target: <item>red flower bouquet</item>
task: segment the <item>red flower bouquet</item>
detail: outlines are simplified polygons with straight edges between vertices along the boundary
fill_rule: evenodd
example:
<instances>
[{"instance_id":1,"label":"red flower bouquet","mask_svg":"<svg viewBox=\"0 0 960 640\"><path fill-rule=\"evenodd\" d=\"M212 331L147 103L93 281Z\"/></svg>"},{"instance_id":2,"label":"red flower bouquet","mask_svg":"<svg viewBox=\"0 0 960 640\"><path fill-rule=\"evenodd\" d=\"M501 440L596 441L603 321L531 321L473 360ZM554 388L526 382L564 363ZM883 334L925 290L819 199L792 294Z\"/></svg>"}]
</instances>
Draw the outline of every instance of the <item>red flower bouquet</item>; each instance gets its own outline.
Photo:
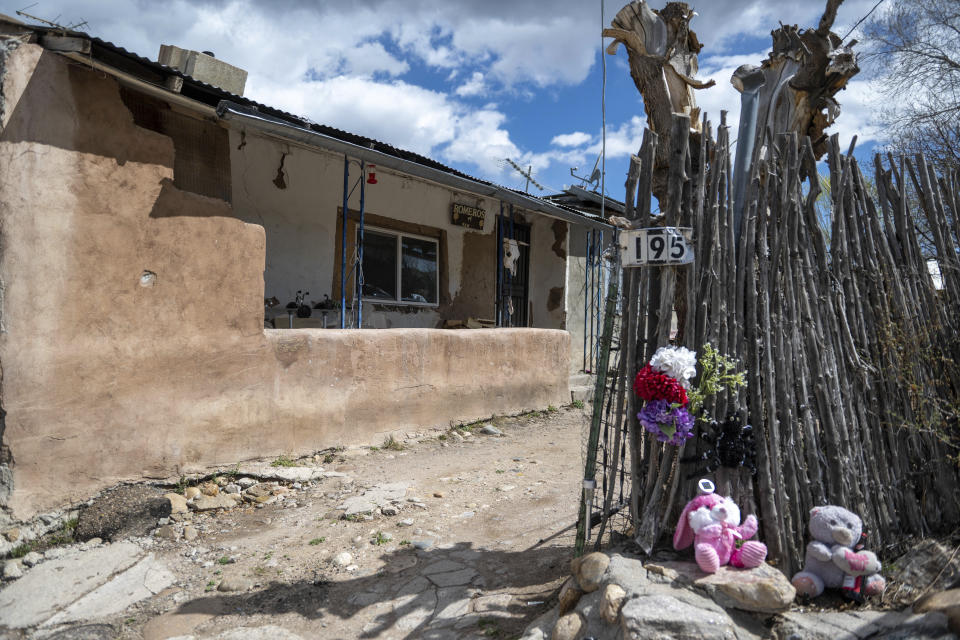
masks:
<instances>
[{"instance_id":1,"label":"red flower bouquet","mask_svg":"<svg viewBox=\"0 0 960 640\"><path fill-rule=\"evenodd\" d=\"M686 391L676 379L653 369L649 363L638 372L634 384L634 392L645 401L664 400L684 408L687 404L688 400Z\"/></svg>"}]
</instances>

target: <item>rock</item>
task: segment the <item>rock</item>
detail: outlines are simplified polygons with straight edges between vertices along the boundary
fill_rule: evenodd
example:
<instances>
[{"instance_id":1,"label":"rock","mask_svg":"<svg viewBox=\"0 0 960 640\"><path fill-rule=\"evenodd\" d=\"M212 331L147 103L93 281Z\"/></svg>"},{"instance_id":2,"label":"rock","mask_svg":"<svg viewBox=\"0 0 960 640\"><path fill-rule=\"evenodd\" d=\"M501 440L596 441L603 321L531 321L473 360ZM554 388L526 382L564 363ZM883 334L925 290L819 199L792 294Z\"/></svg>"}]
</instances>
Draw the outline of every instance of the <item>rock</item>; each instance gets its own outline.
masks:
<instances>
[{"instance_id":1,"label":"rock","mask_svg":"<svg viewBox=\"0 0 960 640\"><path fill-rule=\"evenodd\" d=\"M381 514L388 516L395 516L399 514L399 508L394 505L387 505L381 508Z\"/></svg>"},{"instance_id":2,"label":"rock","mask_svg":"<svg viewBox=\"0 0 960 640\"><path fill-rule=\"evenodd\" d=\"M931 611L941 611L956 606L960 606L960 588L956 588L924 596L913 605L913 611L917 613L925 613Z\"/></svg>"},{"instance_id":3,"label":"rock","mask_svg":"<svg viewBox=\"0 0 960 640\"><path fill-rule=\"evenodd\" d=\"M566 614L574 608L583 594L583 592L579 587L575 578L569 576L561 588L558 597L558 612L561 616Z\"/></svg>"},{"instance_id":4,"label":"rock","mask_svg":"<svg viewBox=\"0 0 960 640\"><path fill-rule=\"evenodd\" d=\"M594 552L580 558L578 558L574 568L574 573L580 587L586 594L596 590L600 587L602 578L610 563L610 557L601 552Z\"/></svg>"},{"instance_id":5,"label":"rock","mask_svg":"<svg viewBox=\"0 0 960 640\"><path fill-rule=\"evenodd\" d=\"M201 494L201 490L197 487L189 487L184 491L184 496L189 500L194 498Z\"/></svg>"},{"instance_id":6,"label":"rock","mask_svg":"<svg viewBox=\"0 0 960 640\"><path fill-rule=\"evenodd\" d=\"M241 493L241 486L235 483L231 483L223 486L223 491L228 494L237 494Z\"/></svg>"},{"instance_id":7,"label":"rock","mask_svg":"<svg viewBox=\"0 0 960 640\"><path fill-rule=\"evenodd\" d=\"M201 484L199 488L202 494L211 497L219 495L220 491L220 488L215 482L209 481Z\"/></svg>"},{"instance_id":8,"label":"rock","mask_svg":"<svg viewBox=\"0 0 960 640\"><path fill-rule=\"evenodd\" d=\"M176 578L164 566L150 554L145 556L137 545L125 541L46 561L0 592L0 625L15 628L33 627L41 624L54 625L109 617L125 609L134 603L157 594L171 585Z\"/></svg>"},{"instance_id":9,"label":"rock","mask_svg":"<svg viewBox=\"0 0 960 640\"><path fill-rule=\"evenodd\" d=\"M618 585L614 584L608 584L603 590L601 610L601 616L608 624L615 624L619 617L621 607L626 596L626 591Z\"/></svg>"},{"instance_id":10,"label":"rock","mask_svg":"<svg viewBox=\"0 0 960 640\"><path fill-rule=\"evenodd\" d=\"M752 569L740 569L727 566L722 567L714 574L704 574L695 563L685 562L662 562L656 564L648 563L646 567L648 572L653 572L659 569L674 582L683 585L692 585L703 590L720 606L762 613L776 613L790 608L796 594L795 589L783 573L766 564Z\"/></svg>"},{"instance_id":11,"label":"rock","mask_svg":"<svg viewBox=\"0 0 960 640\"><path fill-rule=\"evenodd\" d=\"M10 542L16 542L20 537L21 533L19 528L12 528L3 532L4 537Z\"/></svg>"},{"instance_id":12,"label":"rock","mask_svg":"<svg viewBox=\"0 0 960 640\"><path fill-rule=\"evenodd\" d=\"M179 539L180 535L179 531L171 525L166 525L161 527L157 531L157 536L169 540L175 540Z\"/></svg>"},{"instance_id":13,"label":"rock","mask_svg":"<svg viewBox=\"0 0 960 640\"><path fill-rule=\"evenodd\" d=\"M276 467L264 464L257 465L243 466L238 470L241 475L248 476L255 476L263 480L274 480L288 482L306 482L324 477L324 470L319 467L295 466L291 467L277 466Z\"/></svg>"},{"instance_id":14,"label":"rock","mask_svg":"<svg viewBox=\"0 0 960 640\"><path fill-rule=\"evenodd\" d=\"M710 600L690 591L653 584L648 591L625 602L621 610L621 629L625 638L674 638L688 640L700 639L711 640L729 640L746 636L738 632L737 626L726 612Z\"/></svg>"},{"instance_id":15,"label":"rock","mask_svg":"<svg viewBox=\"0 0 960 640\"><path fill-rule=\"evenodd\" d=\"M3 572L3 579L10 580L23 577L23 572L20 561L16 560L9 560L5 562Z\"/></svg>"},{"instance_id":16,"label":"rock","mask_svg":"<svg viewBox=\"0 0 960 640\"><path fill-rule=\"evenodd\" d=\"M190 503L190 507L194 510L200 512L233 508L237 503L235 499L227 494L222 494L215 496L201 495L196 498Z\"/></svg>"},{"instance_id":17,"label":"rock","mask_svg":"<svg viewBox=\"0 0 960 640\"><path fill-rule=\"evenodd\" d=\"M579 635L583 625L583 619L579 614L574 612L562 616L558 619L551 635L551 640L579 640Z\"/></svg>"},{"instance_id":18,"label":"rock","mask_svg":"<svg viewBox=\"0 0 960 640\"><path fill-rule=\"evenodd\" d=\"M43 560L43 556L35 551L32 551L23 556L22 563L28 567L32 567L34 566Z\"/></svg>"},{"instance_id":19,"label":"rock","mask_svg":"<svg viewBox=\"0 0 960 640\"><path fill-rule=\"evenodd\" d=\"M263 484L257 484L248 488L243 494L243 499L252 502L263 503L273 497L272 489L269 485Z\"/></svg>"},{"instance_id":20,"label":"rock","mask_svg":"<svg viewBox=\"0 0 960 640\"><path fill-rule=\"evenodd\" d=\"M303 640L302 637L287 630L281 627L273 625L268 625L260 627L240 627L223 632L213 638L213 640ZM185 640L191 640L194 636L186 636Z\"/></svg>"},{"instance_id":21,"label":"rock","mask_svg":"<svg viewBox=\"0 0 960 640\"><path fill-rule=\"evenodd\" d=\"M343 502L338 508L345 509L345 515L349 516L368 513L372 513L376 508L385 506L395 501L404 499L409 483L398 482L378 485L366 490L361 496L354 496Z\"/></svg>"},{"instance_id":22,"label":"rock","mask_svg":"<svg viewBox=\"0 0 960 640\"><path fill-rule=\"evenodd\" d=\"M927 539L918 543L916 547L893 562L891 566L903 567L895 575L887 577L900 584L896 592L888 596L901 604L909 604L924 593L937 592L955 584L960 578L960 554L955 554L953 549L931 539Z\"/></svg>"},{"instance_id":23,"label":"rock","mask_svg":"<svg viewBox=\"0 0 960 640\"><path fill-rule=\"evenodd\" d=\"M169 500L171 507L171 513L184 513L188 511L187 498L175 493L167 493L163 496Z\"/></svg>"},{"instance_id":24,"label":"rock","mask_svg":"<svg viewBox=\"0 0 960 640\"><path fill-rule=\"evenodd\" d=\"M503 432L491 424L487 423L480 428L479 432L485 435L496 436L502 436Z\"/></svg>"},{"instance_id":25,"label":"rock","mask_svg":"<svg viewBox=\"0 0 960 640\"><path fill-rule=\"evenodd\" d=\"M242 488L240 489L246 489L251 487L258 483L256 479L248 477L244 477L237 480L237 484Z\"/></svg>"},{"instance_id":26,"label":"rock","mask_svg":"<svg viewBox=\"0 0 960 640\"><path fill-rule=\"evenodd\" d=\"M418 564L418 558L414 555L409 553L396 556L390 562L386 569L390 573L399 573L405 570L413 567Z\"/></svg>"},{"instance_id":27,"label":"rock","mask_svg":"<svg viewBox=\"0 0 960 640\"><path fill-rule=\"evenodd\" d=\"M433 497L438 498L443 498L445 497L445 493L440 491L437 491L433 493Z\"/></svg>"},{"instance_id":28,"label":"rock","mask_svg":"<svg viewBox=\"0 0 960 640\"><path fill-rule=\"evenodd\" d=\"M83 544L83 548L88 549L94 548L102 544L102 539L94 537L88 540Z\"/></svg>"},{"instance_id":29,"label":"rock","mask_svg":"<svg viewBox=\"0 0 960 640\"><path fill-rule=\"evenodd\" d=\"M350 564L345 567L345 571L350 572L354 572L358 570L358 565L354 564Z\"/></svg>"},{"instance_id":30,"label":"rock","mask_svg":"<svg viewBox=\"0 0 960 640\"><path fill-rule=\"evenodd\" d=\"M778 640L856 640L868 638L872 640L901 640L910 639L943 640L956 637L948 630L946 617L939 613L929 613L921 615L913 615L908 611L875 611L854 609L845 611L808 611L803 613L792 611L781 614L778 622L773 629L773 636Z\"/></svg>"},{"instance_id":31,"label":"rock","mask_svg":"<svg viewBox=\"0 0 960 640\"><path fill-rule=\"evenodd\" d=\"M413 526L415 520L407 518L409 519L404 519L397 522L397 526L406 527Z\"/></svg>"},{"instance_id":32,"label":"rock","mask_svg":"<svg viewBox=\"0 0 960 640\"><path fill-rule=\"evenodd\" d=\"M332 560L333 563L338 566L344 567L352 563L352 556L349 552L343 551L334 556Z\"/></svg>"},{"instance_id":33,"label":"rock","mask_svg":"<svg viewBox=\"0 0 960 640\"><path fill-rule=\"evenodd\" d=\"M183 532L183 536L186 541L191 541L196 540L199 534L198 531L195 527L191 526L185 526Z\"/></svg>"},{"instance_id":34,"label":"rock","mask_svg":"<svg viewBox=\"0 0 960 640\"><path fill-rule=\"evenodd\" d=\"M417 540L413 540L411 544L417 549L422 550L427 550L434 545L434 539L419 539Z\"/></svg>"},{"instance_id":35,"label":"rock","mask_svg":"<svg viewBox=\"0 0 960 640\"><path fill-rule=\"evenodd\" d=\"M227 592L240 592L249 590L254 585L251 581L241 576L233 575L229 575L224 577L220 584L217 586L218 591Z\"/></svg>"},{"instance_id":36,"label":"rock","mask_svg":"<svg viewBox=\"0 0 960 640\"><path fill-rule=\"evenodd\" d=\"M107 491L79 510L78 523L74 534L76 539L81 541L96 537L111 540L116 540L133 536L146 536L154 529L158 520L171 514L171 503L159 489L144 485L124 485Z\"/></svg>"},{"instance_id":37,"label":"rock","mask_svg":"<svg viewBox=\"0 0 960 640\"><path fill-rule=\"evenodd\" d=\"M515 485L507 484L503 485L501 485L496 488L496 491L501 492L508 492L513 490L517 487Z\"/></svg>"}]
</instances>

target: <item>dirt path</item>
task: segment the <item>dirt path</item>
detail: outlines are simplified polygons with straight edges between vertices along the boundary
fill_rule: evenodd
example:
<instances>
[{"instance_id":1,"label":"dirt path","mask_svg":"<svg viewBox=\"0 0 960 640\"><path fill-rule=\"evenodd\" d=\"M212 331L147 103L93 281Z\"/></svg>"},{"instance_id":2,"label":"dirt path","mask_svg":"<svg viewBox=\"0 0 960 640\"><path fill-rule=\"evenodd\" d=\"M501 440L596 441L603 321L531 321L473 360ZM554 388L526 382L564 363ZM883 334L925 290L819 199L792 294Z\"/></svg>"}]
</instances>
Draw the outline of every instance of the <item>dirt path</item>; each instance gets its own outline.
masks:
<instances>
[{"instance_id":1,"label":"dirt path","mask_svg":"<svg viewBox=\"0 0 960 640\"><path fill-rule=\"evenodd\" d=\"M495 420L504 437L481 435L479 425L464 437L455 432L404 445L402 450L350 450L310 463L336 475L293 489L271 504L240 508L210 516L194 513L191 526L200 531L195 541L154 539L151 549L177 577L176 586L123 612L121 637L156 640L185 635L208 639L234 628L273 625L304 638L515 638L529 620L548 608L550 598L566 574L573 541L581 433L586 417L582 409L567 408L557 411ZM346 500L377 488L399 490L402 497L384 504L383 513L343 519L340 507ZM284 637L278 629L263 629L264 637Z\"/></svg>"}]
</instances>

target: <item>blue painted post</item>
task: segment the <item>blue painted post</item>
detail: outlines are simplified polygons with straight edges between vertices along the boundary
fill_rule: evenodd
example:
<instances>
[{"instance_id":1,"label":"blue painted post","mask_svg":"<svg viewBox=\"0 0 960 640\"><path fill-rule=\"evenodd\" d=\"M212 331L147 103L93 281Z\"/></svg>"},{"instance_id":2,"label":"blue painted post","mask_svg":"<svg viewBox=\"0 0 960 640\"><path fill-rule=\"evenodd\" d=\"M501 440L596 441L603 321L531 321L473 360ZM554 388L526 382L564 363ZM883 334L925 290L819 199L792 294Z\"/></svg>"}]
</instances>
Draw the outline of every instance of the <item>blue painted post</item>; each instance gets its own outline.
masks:
<instances>
[{"instance_id":1,"label":"blue painted post","mask_svg":"<svg viewBox=\"0 0 960 640\"><path fill-rule=\"evenodd\" d=\"M362 328L363 294L363 268L364 228L365 194L365 161L361 160L360 195L359 225L358 234L358 254L356 270L357 275L356 280L356 289L358 314L357 317L357 329Z\"/></svg>"},{"instance_id":2,"label":"blue painted post","mask_svg":"<svg viewBox=\"0 0 960 640\"><path fill-rule=\"evenodd\" d=\"M736 153L733 176L734 228L735 240L738 248L744 212L744 201L750 169L754 153L760 97L760 90L766 84L762 69L749 65L744 65L736 70L731 81L734 87L741 92L741 110Z\"/></svg>"},{"instance_id":3,"label":"blue painted post","mask_svg":"<svg viewBox=\"0 0 960 640\"><path fill-rule=\"evenodd\" d=\"M503 227L503 203L501 200L500 205L500 212L497 218L497 280L496 303L496 312L497 314L496 323L498 327L503 326Z\"/></svg>"},{"instance_id":4,"label":"blue painted post","mask_svg":"<svg viewBox=\"0 0 960 640\"><path fill-rule=\"evenodd\" d=\"M514 207L512 203L509 206L510 217L509 236L511 240L515 240L514 225ZM512 298L512 274L508 271L506 274L508 289L508 300ZM505 306L506 315L509 326L513 327L513 322L512 315L510 311L509 301Z\"/></svg>"},{"instance_id":5,"label":"blue painted post","mask_svg":"<svg viewBox=\"0 0 960 640\"><path fill-rule=\"evenodd\" d=\"M348 207L349 187L349 159L345 154L344 166L343 202L342 207L342 228L341 251L341 291L340 322L340 328L345 330L346 322L346 260L347 238Z\"/></svg>"}]
</instances>

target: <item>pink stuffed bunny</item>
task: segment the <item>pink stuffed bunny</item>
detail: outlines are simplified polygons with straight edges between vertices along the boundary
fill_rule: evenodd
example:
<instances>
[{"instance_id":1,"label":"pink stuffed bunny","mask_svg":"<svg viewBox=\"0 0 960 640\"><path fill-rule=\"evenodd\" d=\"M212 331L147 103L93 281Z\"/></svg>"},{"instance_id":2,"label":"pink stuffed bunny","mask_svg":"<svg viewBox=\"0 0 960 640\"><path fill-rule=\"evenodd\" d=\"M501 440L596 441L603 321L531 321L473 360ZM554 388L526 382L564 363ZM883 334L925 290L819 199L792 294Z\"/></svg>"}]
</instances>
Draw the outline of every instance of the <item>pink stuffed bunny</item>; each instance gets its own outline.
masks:
<instances>
[{"instance_id":1,"label":"pink stuffed bunny","mask_svg":"<svg viewBox=\"0 0 960 640\"><path fill-rule=\"evenodd\" d=\"M695 543L695 559L701 570L707 573L714 573L722 566L728 564L735 567L750 568L756 567L763 563L768 550L762 542L748 540L756 534L758 526L755 516L749 514L744 523L740 525L740 510L732 500L715 494L713 483L703 478L699 483L700 494L686 505L678 523L673 540L674 549L681 550ZM740 547L736 545L737 538L744 541Z\"/></svg>"}]
</instances>

